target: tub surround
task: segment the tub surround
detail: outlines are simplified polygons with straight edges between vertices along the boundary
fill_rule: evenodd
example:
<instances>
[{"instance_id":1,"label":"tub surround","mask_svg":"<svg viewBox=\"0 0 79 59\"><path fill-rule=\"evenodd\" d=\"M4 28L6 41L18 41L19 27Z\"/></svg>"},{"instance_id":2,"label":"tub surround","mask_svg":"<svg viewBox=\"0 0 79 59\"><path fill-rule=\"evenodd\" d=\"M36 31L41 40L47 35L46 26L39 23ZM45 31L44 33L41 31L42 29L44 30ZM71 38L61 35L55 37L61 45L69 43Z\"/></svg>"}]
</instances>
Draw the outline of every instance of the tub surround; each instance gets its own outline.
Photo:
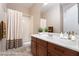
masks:
<instances>
[{"instance_id":1,"label":"tub surround","mask_svg":"<svg viewBox=\"0 0 79 59\"><path fill-rule=\"evenodd\" d=\"M60 33L51 33L51 35L49 35L50 33L39 33L39 34L32 35L32 44L31 47L32 47L31 51L32 50L32 53L35 53L36 52L36 54L33 54L33 55L79 55L79 45L78 45L79 39L77 38L75 40L70 40L66 38L62 38L60 37ZM42 48L40 46L42 46ZM55 49L53 47L55 47ZM56 51L53 51L56 50ZM60 53L57 53L60 52ZM41 52L41 51L43 51ZM77 35L78 36L78 35ZM40 45L41 44L41 45ZM34 47L34 48L33 48ZM41 51L40 50L41 50ZM58 52L57 51L58 51Z\"/></svg>"}]
</instances>

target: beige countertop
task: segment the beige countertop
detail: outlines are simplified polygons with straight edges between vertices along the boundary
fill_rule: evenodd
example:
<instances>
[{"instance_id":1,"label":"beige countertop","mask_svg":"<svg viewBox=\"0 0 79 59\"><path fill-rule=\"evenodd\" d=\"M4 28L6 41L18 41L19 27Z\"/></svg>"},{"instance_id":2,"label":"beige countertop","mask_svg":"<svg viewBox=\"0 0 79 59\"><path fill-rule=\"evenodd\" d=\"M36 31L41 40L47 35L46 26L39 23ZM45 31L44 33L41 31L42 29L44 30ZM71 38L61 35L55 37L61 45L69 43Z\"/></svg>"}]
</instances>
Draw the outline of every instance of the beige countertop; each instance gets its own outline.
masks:
<instances>
[{"instance_id":1,"label":"beige countertop","mask_svg":"<svg viewBox=\"0 0 79 59\"><path fill-rule=\"evenodd\" d=\"M79 53L79 39L77 38L74 40L70 40L66 38L67 39L63 38L60 38L60 33L38 33L40 34L35 34L31 36L41 39L42 40L43 40L56 44L61 46L64 47L71 49L75 51L78 51ZM48 35L52 34L51 35L51 36ZM78 36L78 35L77 34L77 36Z\"/></svg>"}]
</instances>

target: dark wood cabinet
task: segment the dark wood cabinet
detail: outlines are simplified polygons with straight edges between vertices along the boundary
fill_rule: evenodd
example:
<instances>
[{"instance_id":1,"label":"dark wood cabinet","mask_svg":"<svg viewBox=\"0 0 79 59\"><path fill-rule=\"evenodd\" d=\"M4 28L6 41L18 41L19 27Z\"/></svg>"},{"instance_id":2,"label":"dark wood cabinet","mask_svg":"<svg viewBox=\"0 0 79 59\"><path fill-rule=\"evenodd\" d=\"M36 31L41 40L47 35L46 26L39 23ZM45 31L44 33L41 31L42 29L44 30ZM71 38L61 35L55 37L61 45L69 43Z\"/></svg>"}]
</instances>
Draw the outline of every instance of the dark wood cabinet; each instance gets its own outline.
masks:
<instances>
[{"instance_id":1,"label":"dark wood cabinet","mask_svg":"<svg viewBox=\"0 0 79 59\"><path fill-rule=\"evenodd\" d=\"M32 47L32 53L35 57L37 55L36 51L36 47Z\"/></svg>"},{"instance_id":2,"label":"dark wood cabinet","mask_svg":"<svg viewBox=\"0 0 79 59\"><path fill-rule=\"evenodd\" d=\"M31 47L32 54L36 56L78 56L79 54L79 52L75 51L71 49L66 48L53 43L48 42L38 38L32 37L30 38L32 38Z\"/></svg>"},{"instance_id":3,"label":"dark wood cabinet","mask_svg":"<svg viewBox=\"0 0 79 59\"><path fill-rule=\"evenodd\" d=\"M47 54L47 42L40 39L37 39L37 55L40 56L46 56Z\"/></svg>"},{"instance_id":4,"label":"dark wood cabinet","mask_svg":"<svg viewBox=\"0 0 79 59\"><path fill-rule=\"evenodd\" d=\"M38 47L37 45L37 56L47 56L47 49L46 48L39 45Z\"/></svg>"},{"instance_id":5,"label":"dark wood cabinet","mask_svg":"<svg viewBox=\"0 0 79 59\"><path fill-rule=\"evenodd\" d=\"M39 46L47 48L47 42L43 40L39 39L37 39L37 46L41 45Z\"/></svg>"},{"instance_id":6,"label":"dark wood cabinet","mask_svg":"<svg viewBox=\"0 0 79 59\"><path fill-rule=\"evenodd\" d=\"M36 42L36 38L32 37L31 46L31 51L34 56L38 55L37 54L36 51L37 51L36 47L37 48Z\"/></svg>"},{"instance_id":7,"label":"dark wood cabinet","mask_svg":"<svg viewBox=\"0 0 79 59\"><path fill-rule=\"evenodd\" d=\"M59 56L75 56L79 55L79 52L74 51L70 49L63 47L60 46L52 43L48 43L48 55L52 55L51 56L55 55L56 57L56 55Z\"/></svg>"},{"instance_id":8,"label":"dark wood cabinet","mask_svg":"<svg viewBox=\"0 0 79 59\"><path fill-rule=\"evenodd\" d=\"M46 56L47 54L47 42L44 41L40 39L32 37L31 50L33 55L36 56Z\"/></svg>"},{"instance_id":9,"label":"dark wood cabinet","mask_svg":"<svg viewBox=\"0 0 79 59\"><path fill-rule=\"evenodd\" d=\"M55 50L51 51L53 50L48 50L48 54L46 55L51 56L57 56L59 55L55 52L53 51Z\"/></svg>"}]
</instances>

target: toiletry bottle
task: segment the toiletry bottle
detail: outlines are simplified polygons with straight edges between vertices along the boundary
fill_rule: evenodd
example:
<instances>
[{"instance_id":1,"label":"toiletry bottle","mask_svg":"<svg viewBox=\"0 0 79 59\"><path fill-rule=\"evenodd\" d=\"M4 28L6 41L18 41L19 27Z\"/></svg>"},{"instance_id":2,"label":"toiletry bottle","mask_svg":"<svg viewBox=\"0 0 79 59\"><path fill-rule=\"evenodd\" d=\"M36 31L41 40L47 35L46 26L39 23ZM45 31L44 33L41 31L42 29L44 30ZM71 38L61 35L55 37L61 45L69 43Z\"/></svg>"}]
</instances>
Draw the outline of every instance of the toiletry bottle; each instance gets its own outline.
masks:
<instances>
[{"instance_id":1,"label":"toiletry bottle","mask_svg":"<svg viewBox=\"0 0 79 59\"><path fill-rule=\"evenodd\" d=\"M68 32L68 39L71 39L71 32Z\"/></svg>"}]
</instances>

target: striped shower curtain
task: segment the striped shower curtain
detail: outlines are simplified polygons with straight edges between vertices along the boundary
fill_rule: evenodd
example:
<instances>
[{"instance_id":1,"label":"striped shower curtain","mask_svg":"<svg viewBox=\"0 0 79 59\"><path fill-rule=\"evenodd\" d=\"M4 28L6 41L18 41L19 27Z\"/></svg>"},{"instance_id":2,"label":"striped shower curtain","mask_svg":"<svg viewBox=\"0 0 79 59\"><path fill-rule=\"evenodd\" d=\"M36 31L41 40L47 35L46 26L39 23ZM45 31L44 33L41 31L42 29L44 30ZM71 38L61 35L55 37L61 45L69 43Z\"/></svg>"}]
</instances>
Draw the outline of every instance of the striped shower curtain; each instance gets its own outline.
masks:
<instances>
[{"instance_id":1,"label":"striped shower curtain","mask_svg":"<svg viewBox=\"0 0 79 59\"><path fill-rule=\"evenodd\" d=\"M9 49L16 48L22 46L22 42L21 33L21 25L20 27L21 24L22 14L23 13L15 10L9 9L7 11L7 26L8 24L7 29L7 41L6 46L7 44L6 48Z\"/></svg>"}]
</instances>

